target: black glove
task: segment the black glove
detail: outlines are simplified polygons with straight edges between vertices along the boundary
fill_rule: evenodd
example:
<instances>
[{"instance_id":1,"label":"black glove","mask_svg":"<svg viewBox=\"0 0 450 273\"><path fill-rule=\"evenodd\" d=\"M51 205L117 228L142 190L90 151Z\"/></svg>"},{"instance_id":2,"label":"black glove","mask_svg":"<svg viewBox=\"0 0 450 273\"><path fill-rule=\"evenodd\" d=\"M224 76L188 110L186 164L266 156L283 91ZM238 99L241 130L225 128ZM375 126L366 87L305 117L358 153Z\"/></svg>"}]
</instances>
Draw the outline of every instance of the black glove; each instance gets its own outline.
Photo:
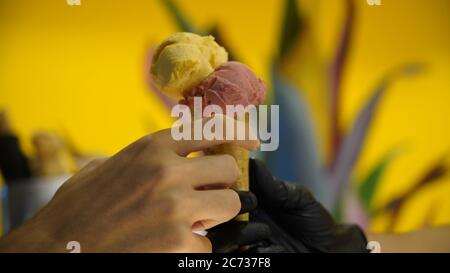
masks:
<instances>
[{"instance_id":1,"label":"black glove","mask_svg":"<svg viewBox=\"0 0 450 273\"><path fill-rule=\"evenodd\" d=\"M225 223L208 230L207 237L211 240L213 248L213 252L219 253L248 252L251 245L253 250L252 252L258 252L253 249L263 243L267 244L268 240L269 240L271 231L269 226L263 223L238 221L231 221L226 223ZM250 192L238 192L241 203L241 210L239 214L247 213L255 209L257 205L257 197Z\"/></svg>"},{"instance_id":2,"label":"black glove","mask_svg":"<svg viewBox=\"0 0 450 273\"><path fill-rule=\"evenodd\" d=\"M243 207L250 210L250 222L246 224L229 222L212 229L210 236L215 251L244 250L248 252L369 252L366 248L367 242L364 234L360 228L354 225L341 225L336 223L326 209L318 202L314 198L306 188L300 185L279 180L273 177L270 172L261 161L251 159L250 164L250 190L256 195L259 203L255 209L256 202L251 193L240 193ZM228 248L223 248L224 244L219 242L217 237L227 242ZM254 236L255 232L259 236Z\"/></svg>"}]
</instances>

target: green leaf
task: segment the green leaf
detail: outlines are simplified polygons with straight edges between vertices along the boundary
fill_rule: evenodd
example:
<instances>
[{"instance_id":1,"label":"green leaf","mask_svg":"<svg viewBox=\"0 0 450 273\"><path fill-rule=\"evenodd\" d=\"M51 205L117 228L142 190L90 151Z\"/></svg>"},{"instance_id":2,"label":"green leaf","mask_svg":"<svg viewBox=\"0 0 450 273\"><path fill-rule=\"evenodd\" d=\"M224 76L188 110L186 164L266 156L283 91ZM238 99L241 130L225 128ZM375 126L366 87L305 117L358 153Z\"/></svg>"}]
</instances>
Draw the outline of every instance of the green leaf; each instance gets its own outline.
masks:
<instances>
[{"instance_id":1,"label":"green leaf","mask_svg":"<svg viewBox=\"0 0 450 273\"><path fill-rule=\"evenodd\" d=\"M163 5L164 4L175 20L177 24L181 31L195 33L200 34L202 33L198 33L193 25L188 19L182 12L174 2L173 0L162 0Z\"/></svg>"},{"instance_id":2,"label":"green leaf","mask_svg":"<svg viewBox=\"0 0 450 273\"><path fill-rule=\"evenodd\" d=\"M373 211L373 215L375 215L387 211L391 211L394 215L401 209L404 203L426 186L430 184L434 183L449 173L449 168L446 163L447 161L447 156L445 153L438 161L431 165L431 167L425 171L421 177L415 182L411 188L402 194L392 200L385 205Z\"/></svg>"},{"instance_id":3,"label":"green leaf","mask_svg":"<svg viewBox=\"0 0 450 273\"><path fill-rule=\"evenodd\" d=\"M227 50L228 54L228 60L231 61L240 61L240 60L239 56L238 58L236 52L233 52L232 48L223 34L223 33L220 28L217 24L215 24L205 33L211 35L215 38L216 42Z\"/></svg>"},{"instance_id":4,"label":"green leaf","mask_svg":"<svg viewBox=\"0 0 450 273\"><path fill-rule=\"evenodd\" d=\"M339 110L339 103L341 95L341 83L343 79L343 76L348 57L353 32L355 25L355 4L353 0L346 0L346 15L343 27L341 31L341 35L336 54L332 62L330 72L330 88L331 110L330 112L331 116L331 155L330 162L332 167L335 164L336 154L339 149L342 136L340 130L339 118L341 114Z\"/></svg>"},{"instance_id":5,"label":"green leaf","mask_svg":"<svg viewBox=\"0 0 450 273\"><path fill-rule=\"evenodd\" d=\"M280 39L279 52L280 59L288 54L294 45L300 33L301 22L300 17L298 10L297 1L295 0L285 0L285 9L283 15L284 20L282 24L281 35Z\"/></svg>"},{"instance_id":6,"label":"green leaf","mask_svg":"<svg viewBox=\"0 0 450 273\"><path fill-rule=\"evenodd\" d=\"M424 65L419 63L414 63L396 67L385 75L380 83L376 87L372 95L358 114L356 119L353 123L352 127L343 140L338 151L335 163L331 171L331 181L333 189L332 203L336 202L340 194L342 194L349 182L354 167L357 162L362 150L374 117L378 109L381 100L389 87L400 78L413 76L423 71Z\"/></svg>"},{"instance_id":7,"label":"green leaf","mask_svg":"<svg viewBox=\"0 0 450 273\"><path fill-rule=\"evenodd\" d=\"M379 185L382 180L382 177L388 167L397 154L399 150L396 148L394 148L385 155L369 172L363 180L359 185L358 192L362 203L365 208L368 212L372 211L372 203L377 189Z\"/></svg>"}]
</instances>

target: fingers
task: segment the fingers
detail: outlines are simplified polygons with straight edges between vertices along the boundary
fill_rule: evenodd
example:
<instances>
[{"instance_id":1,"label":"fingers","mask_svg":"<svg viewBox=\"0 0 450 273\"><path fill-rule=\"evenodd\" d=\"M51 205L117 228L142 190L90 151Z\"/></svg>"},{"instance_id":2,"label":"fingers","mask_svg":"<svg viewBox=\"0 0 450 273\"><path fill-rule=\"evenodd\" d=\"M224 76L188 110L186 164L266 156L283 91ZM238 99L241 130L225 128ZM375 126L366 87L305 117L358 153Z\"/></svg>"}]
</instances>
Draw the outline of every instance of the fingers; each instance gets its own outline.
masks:
<instances>
[{"instance_id":1,"label":"fingers","mask_svg":"<svg viewBox=\"0 0 450 273\"><path fill-rule=\"evenodd\" d=\"M230 220L236 216L240 210L241 206L238 195L235 191L228 189L222 190L195 191L191 199L192 206L190 209L190 219L193 229L207 229Z\"/></svg>"},{"instance_id":2,"label":"fingers","mask_svg":"<svg viewBox=\"0 0 450 273\"><path fill-rule=\"evenodd\" d=\"M251 211L256 208L258 203L257 200L256 196L253 193L249 192L241 191L236 192L238 193L241 204L241 209L239 213L240 214L246 213Z\"/></svg>"},{"instance_id":3,"label":"fingers","mask_svg":"<svg viewBox=\"0 0 450 273\"><path fill-rule=\"evenodd\" d=\"M236 221L231 221L218 226L213 228L209 230L207 235L210 239L212 243L213 247L213 252L227 253L237 251L240 247L252 244L259 242L268 240L270 236L271 232L269 226L265 224L261 223L244 222Z\"/></svg>"},{"instance_id":4,"label":"fingers","mask_svg":"<svg viewBox=\"0 0 450 273\"><path fill-rule=\"evenodd\" d=\"M250 182L250 189L258 198L262 206L274 208L282 208L285 210L297 210L306 207L312 207L312 205L316 206L317 201L308 189L301 185L279 180L273 177L270 171L261 160L251 159L249 164Z\"/></svg>"},{"instance_id":5,"label":"fingers","mask_svg":"<svg viewBox=\"0 0 450 273\"><path fill-rule=\"evenodd\" d=\"M172 136L172 128L160 131L154 134L153 133L153 138L162 143L166 144L178 154L182 156L185 156L192 152L204 150L211 147L227 143L236 145L251 151L256 150L259 146L259 142L257 139L255 134L242 122L223 115L217 115L211 118L204 118L200 120L196 120L188 125L191 126L191 140L175 140ZM218 128L223 128L222 133L217 133L221 139L213 139L203 135L203 129L206 124L212 124L212 123L216 124ZM239 137L236 128L246 128L247 134L243 137ZM200 130L201 140L194 140L194 130ZM234 133L229 138L226 132L231 130L232 127Z\"/></svg>"},{"instance_id":6,"label":"fingers","mask_svg":"<svg viewBox=\"0 0 450 273\"><path fill-rule=\"evenodd\" d=\"M250 159L249 166L249 170L250 190L255 194L262 205L279 206L283 201L287 199L287 191L281 184L276 182L270 171L263 162L257 159Z\"/></svg>"},{"instance_id":7,"label":"fingers","mask_svg":"<svg viewBox=\"0 0 450 273\"><path fill-rule=\"evenodd\" d=\"M263 207L269 207L276 208L285 207L289 203L294 205L303 200L298 200L297 196L307 197L311 197L303 201L308 201L313 197L305 193L309 191L305 188L295 184L278 180L274 178L270 171L263 162L257 159L250 159L249 166L249 171L250 189L257 197Z\"/></svg>"},{"instance_id":8,"label":"fingers","mask_svg":"<svg viewBox=\"0 0 450 273\"><path fill-rule=\"evenodd\" d=\"M246 225L241 231L241 236L239 237L237 242L241 245L246 245L263 240L268 239L271 233L271 231L268 225L263 223L253 223Z\"/></svg>"},{"instance_id":9,"label":"fingers","mask_svg":"<svg viewBox=\"0 0 450 273\"><path fill-rule=\"evenodd\" d=\"M241 205L241 208L237 214L241 214L246 213L256 208L257 206L257 201L256 197L253 193L249 192L246 192L241 191L237 192ZM217 225L217 219L207 219L205 220L201 220L194 223L192 227L192 230L204 230L216 225ZM214 191L203 191L206 193L212 192Z\"/></svg>"},{"instance_id":10,"label":"fingers","mask_svg":"<svg viewBox=\"0 0 450 273\"><path fill-rule=\"evenodd\" d=\"M195 188L210 185L217 185L230 186L241 176L240 171L234 158L229 155L211 155L209 156L205 156L187 159L187 161L184 174L183 183L189 183Z\"/></svg>"}]
</instances>

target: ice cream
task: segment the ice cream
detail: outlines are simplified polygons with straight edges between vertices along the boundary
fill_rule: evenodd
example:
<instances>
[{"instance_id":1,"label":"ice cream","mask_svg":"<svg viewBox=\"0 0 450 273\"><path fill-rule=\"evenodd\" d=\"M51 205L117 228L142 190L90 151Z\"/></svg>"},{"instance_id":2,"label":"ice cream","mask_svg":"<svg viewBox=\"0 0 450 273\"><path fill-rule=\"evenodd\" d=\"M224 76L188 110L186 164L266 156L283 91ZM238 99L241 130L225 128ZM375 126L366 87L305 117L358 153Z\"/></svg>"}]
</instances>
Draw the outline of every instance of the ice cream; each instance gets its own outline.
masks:
<instances>
[{"instance_id":1,"label":"ice cream","mask_svg":"<svg viewBox=\"0 0 450 273\"><path fill-rule=\"evenodd\" d=\"M180 103L193 107L194 103L194 97L202 97L203 106L214 104L225 110L226 105L258 105L264 101L266 94L266 88L263 82L244 64L237 62L227 62L227 52L215 42L212 36L204 37L188 33L177 33L162 42L156 51L152 63L151 74L161 90L175 98L181 99ZM222 144L206 151L207 154L228 154L234 157L241 172L241 177L234 183L232 189L249 191L249 152L243 148L232 144ZM237 220L248 220L248 215L239 215Z\"/></svg>"},{"instance_id":2,"label":"ice cream","mask_svg":"<svg viewBox=\"0 0 450 273\"><path fill-rule=\"evenodd\" d=\"M202 97L203 102L203 106L213 104L218 105L224 109L226 105L241 105L245 106L252 105L259 105L264 101L266 94L266 88L262 80L258 78L248 67L241 63L237 62L228 62L221 65L212 73L196 86L191 89L184 92L183 95L184 98L181 103L191 106L193 105L193 97Z\"/></svg>"},{"instance_id":3,"label":"ice cream","mask_svg":"<svg viewBox=\"0 0 450 273\"><path fill-rule=\"evenodd\" d=\"M203 106L214 104L220 106L225 114L226 105L243 105L244 107L250 105L259 105L264 101L267 91L264 83L244 64L237 62L228 62L221 65L201 82L191 89L183 92L183 98L180 102L192 107L194 103L194 97L201 97ZM241 172L241 177L237 180L233 186L234 189L248 191L249 189L249 152L241 147L230 144L222 144L207 150L206 154L228 154L234 157ZM248 216L238 216L238 220L247 220Z\"/></svg>"},{"instance_id":4,"label":"ice cream","mask_svg":"<svg viewBox=\"0 0 450 273\"><path fill-rule=\"evenodd\" d=\"M203 80L219 66L228 61L228 54L225 49L217 44L212 36L200 36L196 34L183 32L173 34L161 43L156 50L153 57L151 69L151 73L154 80L161 90L168 95L180 100L182 94L187 90L191 89Z\"/></svg>"}]
</instances>

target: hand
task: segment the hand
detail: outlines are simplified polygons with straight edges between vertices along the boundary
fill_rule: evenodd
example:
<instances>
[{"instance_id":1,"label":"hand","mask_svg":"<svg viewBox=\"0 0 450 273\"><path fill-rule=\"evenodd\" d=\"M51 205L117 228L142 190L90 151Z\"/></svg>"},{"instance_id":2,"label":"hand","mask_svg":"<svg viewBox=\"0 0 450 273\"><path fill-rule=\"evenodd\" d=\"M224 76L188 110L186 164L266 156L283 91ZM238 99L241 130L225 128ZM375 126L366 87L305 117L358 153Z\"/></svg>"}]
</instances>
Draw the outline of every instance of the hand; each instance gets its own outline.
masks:
<instances>
[{"instance_id":1,"label":"hand","mask_svg":"<svg viewBox=\"0 0 450 273\"><path fill-rule=\"evenodd\" d=\"M0 241L0 251L9 252L66 252L66 244L70 241L79 241L82 252L211 252L211 244L208 238L200 235L194 234L193 230L207 229L236 217L241 207L237 193L227 188L239 177L239 170L234 159L227 155L216 155L193 158L185 158L189 153L202 150L223 143L232 143L251 150L257 149L258 141L178 141L172 140L170 128L145 137L135 142L110 158L92 163L64 183L46 207L30 220L9 234Z\"/></svg>"},{"instance_id":2,"label":"hand","mask_svg":"<svg viewBox=\"0 0 450 273\"><path fill-rule=\"evenodd\" d=\"M250 160L250 190L257 196L258 206L250 212L250 223L242 226L233 232L237 234L229 244L235 244L234 250L247 244L247 251L254 252L368 252L366 249L367 241L363 232L356 225L341 225L336 223L326 209L318 202L314 198L308 190L300 185L279 180L273 177L265 165L260 160ZM250 237L245 230L250 228L264 234L257 239ZM218 237L216 231L220 229L230 231L231 227L227 227L228 223L213 229L213 237ZM217 245L218 252L222 250L221 245ZM246 198L252 201L253 198ZM246 205L251 207L256 205Z\"/></svg>"},{"instance_id":3,"label":"hand","mask_svg":"<svg viewBox=\"0 0 450 273\"><path fill-rule=\"evenodd\" d=\"M242 221L230 221L217 226L209 230L208 231L207 237L211 240L213 248L213 252L218 253L226 253L241 252L244 248L247 252L250 245L260 246L260 243L269 239L271 231L269 226L263 223ZM257 197L250 192L244 192L238 192L241 203L241 210L239 214L248 212L254 210L257 206Z\"/></svg>"}]
</instances>

